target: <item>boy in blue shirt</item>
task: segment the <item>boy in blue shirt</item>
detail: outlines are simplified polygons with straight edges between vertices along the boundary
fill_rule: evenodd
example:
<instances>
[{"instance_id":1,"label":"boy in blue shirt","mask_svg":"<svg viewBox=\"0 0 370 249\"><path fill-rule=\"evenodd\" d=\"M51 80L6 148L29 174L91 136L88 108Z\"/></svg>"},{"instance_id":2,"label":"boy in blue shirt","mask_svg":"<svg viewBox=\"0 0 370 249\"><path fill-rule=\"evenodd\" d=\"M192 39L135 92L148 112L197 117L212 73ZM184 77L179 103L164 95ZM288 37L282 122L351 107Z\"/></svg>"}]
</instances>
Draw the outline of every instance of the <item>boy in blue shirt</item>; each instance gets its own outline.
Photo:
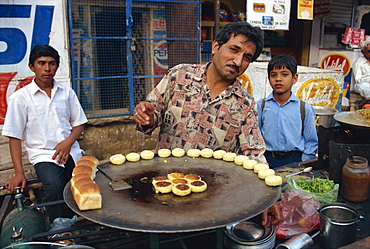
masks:
<instances>
[{"instance_id":1,"label":"boy in blue shirt","mask_svg":"<svg viewBox=\"0 0 370 249\"><path fill-rule=\"evenodd\" d=\"M313 107L309 104L302 101L293 94L291 90L293 85L297 82L298 77L297 70L297 61L293 57L286 55L279 55L272 58L268 65L268 78L273 91L267 98L257 101L258 115L258 121L261 132L266 144L266 149L265 156L270 168L274 168L291 163L304 161L315 158L318 145L318 140L315 123L316 114Z\"/></svg>"}]
</instances>

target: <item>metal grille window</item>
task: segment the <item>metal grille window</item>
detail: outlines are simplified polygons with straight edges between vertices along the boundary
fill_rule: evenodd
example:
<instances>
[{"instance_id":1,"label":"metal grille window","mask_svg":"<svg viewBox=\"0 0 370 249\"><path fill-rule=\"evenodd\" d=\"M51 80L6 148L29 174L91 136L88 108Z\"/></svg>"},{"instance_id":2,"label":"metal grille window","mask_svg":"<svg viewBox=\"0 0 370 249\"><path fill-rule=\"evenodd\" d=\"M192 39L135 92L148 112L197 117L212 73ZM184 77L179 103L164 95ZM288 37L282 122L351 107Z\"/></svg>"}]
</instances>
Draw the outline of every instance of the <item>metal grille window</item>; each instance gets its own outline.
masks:
<instances>
[{"instance_id":1,"label":"metal grille window","mask_svg":"<svg viewBox=\"0 0 370 249\"><path fill-rule=\"evenodd\" d=\"M187 1L177 0L148 1L95 0L69 0L69 19L72 66L72 78L73 86L88 117L97 117L127 114L132 114L135 104L144 99L149 92L162 78L168 69L180 63L200 63L200 0Z\"/></svg>"}]
</instances>

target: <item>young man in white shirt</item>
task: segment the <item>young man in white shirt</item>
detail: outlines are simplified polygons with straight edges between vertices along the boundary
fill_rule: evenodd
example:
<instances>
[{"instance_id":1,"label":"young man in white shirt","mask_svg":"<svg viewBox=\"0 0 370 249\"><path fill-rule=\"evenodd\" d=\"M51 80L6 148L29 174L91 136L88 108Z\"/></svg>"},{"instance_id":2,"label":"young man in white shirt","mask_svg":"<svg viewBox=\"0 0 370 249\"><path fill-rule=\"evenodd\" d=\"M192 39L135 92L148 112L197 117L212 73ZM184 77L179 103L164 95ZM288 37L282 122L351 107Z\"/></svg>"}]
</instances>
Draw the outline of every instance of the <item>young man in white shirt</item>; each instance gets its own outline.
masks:
<instances>
[{"instance_id":1,"label":"young man in white shirt","mask_svg":"<svg viewBox=\"0 0 370 249\"><path fill-rule=\"evenodd\" d=\"M5 187L11 191L15 192L14 188L20 186L22 192L26 185L26 179L23 168L21 142L23 137L25 147L28 153L29 161L34 165L36 172L44 187L43 202L49 202L63 199L63 190L66 183L70 180L75 163L82 155L77 139L82 132L87 121L86 117L75 93L70 87L59 83L53 80L59 66L60 58L58 52L50 46L44 45L36 45L31 52L29 60L29 69L35 73L35 79L29 84L13 93L10 97L2 135L9 137L9 144L15 175L5 183ZM64 204L45 206L51 223L56 217L72 217L73 212Z\"/></svg>"}]
</instances>

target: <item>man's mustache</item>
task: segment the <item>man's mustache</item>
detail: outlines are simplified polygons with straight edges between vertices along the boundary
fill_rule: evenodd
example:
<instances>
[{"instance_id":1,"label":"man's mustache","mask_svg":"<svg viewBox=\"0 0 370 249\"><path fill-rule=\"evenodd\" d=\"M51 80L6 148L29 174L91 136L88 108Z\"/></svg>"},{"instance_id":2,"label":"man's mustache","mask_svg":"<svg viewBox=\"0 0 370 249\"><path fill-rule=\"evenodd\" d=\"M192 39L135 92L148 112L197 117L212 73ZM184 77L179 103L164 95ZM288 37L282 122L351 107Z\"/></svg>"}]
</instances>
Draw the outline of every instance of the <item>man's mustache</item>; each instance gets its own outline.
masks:
<instances>
[{"instance_id":1,"label":"man's mustache","mask_svg":"<svg viewBox=\"0 0 370 249\"><path fill-rule=\"evenodd\" d=\"M240 70L240 68L234 64L228 64L228 66L235 68L238 73Z\"/></svg>"}]
</instances>

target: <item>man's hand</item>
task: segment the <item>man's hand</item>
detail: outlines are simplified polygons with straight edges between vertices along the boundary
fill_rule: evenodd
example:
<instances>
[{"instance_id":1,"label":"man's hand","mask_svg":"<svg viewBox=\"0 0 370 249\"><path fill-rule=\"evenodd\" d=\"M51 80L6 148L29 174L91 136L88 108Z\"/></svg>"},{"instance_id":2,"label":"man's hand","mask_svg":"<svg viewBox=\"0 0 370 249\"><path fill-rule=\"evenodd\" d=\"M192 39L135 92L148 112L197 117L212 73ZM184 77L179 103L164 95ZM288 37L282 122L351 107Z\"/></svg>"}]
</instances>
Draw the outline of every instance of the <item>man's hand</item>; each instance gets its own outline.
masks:
<instances>
[{"instance_id":1,"label":"man's hand","mask_svg":"<svg viewBox=\"0 0 370 249\"><path fill-rule=\"evenodd\" d=\"M143 101L136 105L136 106L134 109L134 118L135 120L138 124L147 126L150 125L150 126L153 125L154 121L154 117L153 114L155 110L154 105L155 104L145 101Z\"/></svg>"},{"instance_id":2,"label":"man's hand","mask_svg":"<svg viewBox=\"0 0 370 249\"><path fill-rule=\"evenodd\" d=\"M262 223L261 221L262 226L267 227L271 226L271 222L274 225L278 225L282 220L282 212L280 204L277 202L276 202L267 210L262 213Z\"/></svg>"},{"instance_id":3,"label":"man's hand","mask_svg":"<svg viewBox=\"0 0 370 249\"><path fill-rule=\"evenodd\" d=\"M54 149L55 151L54 155L52 156L52 160L57 159L56 163L59 165L67 163L69 156L70 151L72 146L81 134L84 128L84 124L80 124L82 125L74 126L72 129L71 133L67 138L56 145Z\"/></svg>"},{"instance_id":4,"label":"man's hand","mask_svg":"<svg viewBox=\"0 0 370 249\"><path fill-rule=\"evenodd\" d=\"M58 160L55 162L59 165L67 163L67 162L72 144L66 139L67 140L64 140L55 146L55 149L54 147L55 152L53 156L52 157L53 161L54 159Z\"/></svg>"},{"instance_id":5,"label":"man's hand","mask_svg":"<svg viewBox=\"0 0 370 249\"><path fill-rule=\"evenodd\" d=\"M4 184L5 188L6 188L14 193L16 193L15 188L21 186L21 192L23 192L26 186L26 178L24 174L17 174L9 180Z\"/></svg>"}]
</instances>

